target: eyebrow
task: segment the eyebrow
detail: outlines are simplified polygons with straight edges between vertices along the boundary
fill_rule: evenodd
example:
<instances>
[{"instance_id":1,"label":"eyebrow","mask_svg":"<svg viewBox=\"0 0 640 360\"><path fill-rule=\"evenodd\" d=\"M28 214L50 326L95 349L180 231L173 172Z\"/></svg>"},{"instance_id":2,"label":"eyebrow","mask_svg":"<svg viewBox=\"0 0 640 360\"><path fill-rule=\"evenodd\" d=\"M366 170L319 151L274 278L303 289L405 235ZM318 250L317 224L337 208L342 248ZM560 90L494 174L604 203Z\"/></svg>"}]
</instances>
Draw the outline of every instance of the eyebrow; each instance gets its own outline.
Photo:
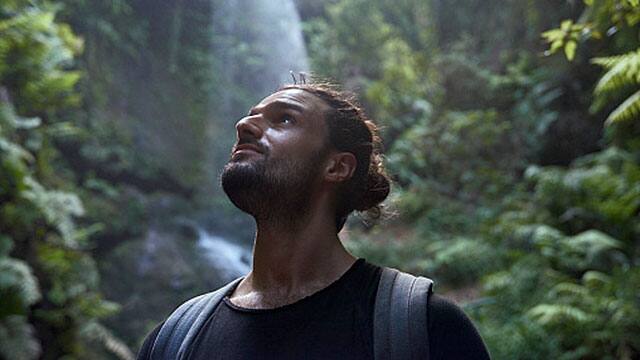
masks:
<instances>
[{"instance_id":1,"label":"eyebrow","mask_svg":"<svg viewBox=\"0 0 640 360\"><path fill-rule=\"evenodd\" d=\"M301 113L304 109L303 106L296 103L291 102L282 100L276 100L268 105L268 106L273 107L279 107L281 108L290 109ZM252 115L256 113L258 108L256 107L252 107L249 112L249 115Z\"/></svg>"}]
</instances>

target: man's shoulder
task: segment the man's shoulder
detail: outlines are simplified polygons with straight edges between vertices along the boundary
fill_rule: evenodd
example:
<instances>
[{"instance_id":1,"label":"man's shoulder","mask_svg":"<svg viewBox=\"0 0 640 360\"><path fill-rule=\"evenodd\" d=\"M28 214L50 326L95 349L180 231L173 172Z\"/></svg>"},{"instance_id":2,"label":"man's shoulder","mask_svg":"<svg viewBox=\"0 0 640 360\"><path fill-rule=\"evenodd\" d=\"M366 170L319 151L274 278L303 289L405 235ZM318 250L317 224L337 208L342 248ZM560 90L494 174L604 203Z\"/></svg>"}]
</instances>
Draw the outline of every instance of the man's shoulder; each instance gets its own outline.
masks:
<instances>
[{"instance_id":1,"label":"man's shoulder","mask_svg":"<svg viewBox=\"0 0 640 360\"><path fill-rule=\"evenodd\" d=\"M453 301L440 294L432 294L428 303L428 309L430 317L430 325L434 323L434 322L439 325L447 324L458 325L462 323L470 322L470 320L461 307Z\"/></svg>"},{"instance_id":2,"label":"man's shoulder","mask_svg":"<svg viewBox=\"0 0 640 360\"><path fill-rule=\"evenodd\" d=\"M458 304L439 294L433 293L433 281L425 277L402 272L395 273L393 270L385 272L388 278L396 277L403 280L399 282L387 280L387 287L390 283L406 290L397 292L401 294L397 300L392 300L395 309L398 303L412 302L411 297L416 296L420 293L427 294L426 311L426 330L430 359L490 359L484 343L472 321ZM419 310L409 321L416 322L417 318L423 316ZM417 283L421 283L422 287L414 288ZM415 292L406 291L407 289L418 290ZM410 298L406 299L407 294Z\"/></svg>"},{"instance_id":3,"label":"man's shoulder","mask_svg":"<svg viewBox=\"0 0 640 360\"><path fill-rule=\"evenodd\" d=\"M152 359L152 353L154 345L159 334L162 328L167 321L172 315L182 311L187 308L191 307L194 303L202 300L210 292L192 297L183 302L171 312L169 316L164 320L157 325L146 337L137 355L137 360L145 360Z\"/></svg>"},{"instance_id":4,"label":"man's shoulder","mask_svg":"<svg viewBox=\"0 0 640 360\"><path fill-rule=\"evenodd\" d=\"M151 354L155 340L160 330L164 323L164 320L154 328L146 337L137 355L137 360L146 360L151 359Z\"/></svg>"},{"instance_id":5,"label":"man's shoulder","mask_svg":"<svg viewBox=\"0 0 640 360\"><path fill-rule=\"evenodd\" d=\"M479 333L471 320L459 305L448 299L438 294L434 294L429 298L428 315L428 327L431 359L466 359L470 358L479 359L489 359L489 354Z\"/></svg>"},{"instance_id":6,"label":"man's shoulder","mask_svg":"<svg viewBox=\"0 0 640 360\"><path fill-rule=\"evenodd\" d=\"M193 334L187 331L195 326L198 327L202 326L206 316L199 316L203 313L210 313L218 304L223 296L227 294L235 288L242 278L238 278L224 285L213 291L195 296L183 302L161 323L147 336L138 355L138 360L151 358L151 354L156 343L159 339L162 344L161 348L165 349L168 338L178 338L182 341L189 341ZM177 352L177 348L170 346L168 350L172 353ZM171 345L175 345L173 340Z\"/></svg>"}]
</instances>

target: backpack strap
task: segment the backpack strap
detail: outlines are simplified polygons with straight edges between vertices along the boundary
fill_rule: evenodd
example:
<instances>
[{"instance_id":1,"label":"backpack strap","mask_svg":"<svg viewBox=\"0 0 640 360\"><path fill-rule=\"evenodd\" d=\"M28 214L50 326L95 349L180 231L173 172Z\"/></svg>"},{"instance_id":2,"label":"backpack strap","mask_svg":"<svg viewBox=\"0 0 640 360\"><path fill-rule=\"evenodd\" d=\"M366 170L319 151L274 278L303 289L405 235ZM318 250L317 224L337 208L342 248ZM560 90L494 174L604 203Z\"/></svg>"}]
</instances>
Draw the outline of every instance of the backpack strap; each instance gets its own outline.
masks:
<instances>
[{"instance_id":1,"label":"backpack strap","mask_svg":"<svg viewBox=\"0 0 640 360\"><path fill-rule=\"evenodd\" d=\"M194 340L207 319L214 311L225 295L232 291L243 278L238 278L219 289L196 297L184 303L175 310L167 319L162 326L154 342L151 352L151 358L155 360L170 360L183 359L191 344Z\"/></svg>"},{"instance_id":2,"label":"backpack strap","mask_svg":"<svg viewBox=\"0 0 640 360\"><path fill-rule=\"evenodd\" d=\"M376 297L374 313L374 356L376 360L389 359L428 359L429 354L427 313L428 299L432 291L433 281L424 277L418 277L390 268L383 269Z\"/></svg>"}]
</instances>

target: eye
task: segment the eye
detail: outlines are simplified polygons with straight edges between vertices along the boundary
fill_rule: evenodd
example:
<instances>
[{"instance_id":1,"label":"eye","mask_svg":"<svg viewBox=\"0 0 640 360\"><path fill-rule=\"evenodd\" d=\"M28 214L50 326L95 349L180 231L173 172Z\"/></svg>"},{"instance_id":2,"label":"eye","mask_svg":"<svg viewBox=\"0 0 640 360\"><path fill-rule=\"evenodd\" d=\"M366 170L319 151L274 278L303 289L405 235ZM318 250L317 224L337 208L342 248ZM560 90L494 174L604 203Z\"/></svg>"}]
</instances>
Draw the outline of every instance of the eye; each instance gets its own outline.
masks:
<instances>
[{"instance_id":1,"label":"eye","mask_svg":"<svg viewBox=\"0 0 640 360\"><path fill-rule=\"evenodd\" d=\"M285 124L291 124L295 123L295 119L290 115L284 115L280 117L280 123Z\"/></svg>"}]
</instances>

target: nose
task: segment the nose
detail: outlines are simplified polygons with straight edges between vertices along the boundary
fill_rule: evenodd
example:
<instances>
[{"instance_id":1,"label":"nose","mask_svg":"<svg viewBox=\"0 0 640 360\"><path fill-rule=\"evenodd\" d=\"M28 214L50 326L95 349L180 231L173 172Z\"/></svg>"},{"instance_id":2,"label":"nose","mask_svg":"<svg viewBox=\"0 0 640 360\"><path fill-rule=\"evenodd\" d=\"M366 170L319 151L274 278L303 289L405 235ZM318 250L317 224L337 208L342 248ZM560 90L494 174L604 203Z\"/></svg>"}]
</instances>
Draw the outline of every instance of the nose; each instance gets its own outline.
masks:
<instances>
[{"instance_id":1,"label":"nose","mask_svg":"<svg viewBox=\"0 0 640 360\"><path fill-rule=\"evenodd\" d=\"M253 116L247 116L243 118L236 123L236 127L238 138L240 139L244 137L251 137L255 139L260 139L263 133L263 129L258 122L259 115L255 115Z\"/></svg>"}]
</instances>

